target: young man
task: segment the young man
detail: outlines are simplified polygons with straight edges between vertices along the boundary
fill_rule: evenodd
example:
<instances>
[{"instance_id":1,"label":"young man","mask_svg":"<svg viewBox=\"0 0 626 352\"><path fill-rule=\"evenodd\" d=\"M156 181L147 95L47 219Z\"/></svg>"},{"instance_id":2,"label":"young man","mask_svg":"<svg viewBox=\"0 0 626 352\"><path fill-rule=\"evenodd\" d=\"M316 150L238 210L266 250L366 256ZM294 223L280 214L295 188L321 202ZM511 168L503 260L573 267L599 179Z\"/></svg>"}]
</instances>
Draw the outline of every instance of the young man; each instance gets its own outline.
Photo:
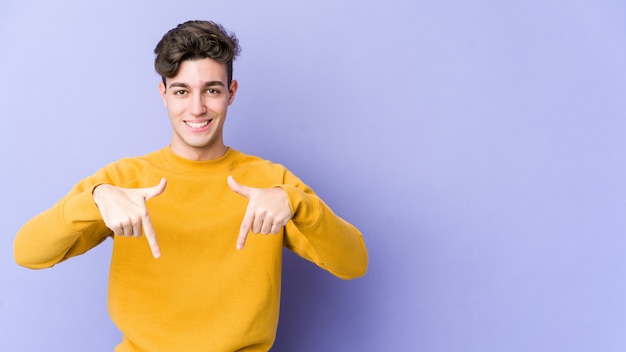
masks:
<instances>
[{"instance_id":1,"label":"young man","mask_svg":"<svg viewBox=\"0 0 626 352\"><path fill-rule=\"evenodd\" d=\"M361 232L332 212L312 190L284 167L227 147L223 140L223 128L228 108L235 98L238 84L232 77L232 62L240 51L236 37L216 23L190 20L169 31L156 46L155 68L162 78L159 88L172 125L172 140L169 146L141 157L126 158L110 164L80 182L54 206L26 223L15 238L15 257L18 264L31 268L46 268L91 249L109 237L114 238L109 283L109 312L124 338L115 351L268 351L273 344L278 321L282 249L286 247L340 278L349 279L365 275L368 259Z\"/></svg>"}]
</instances>

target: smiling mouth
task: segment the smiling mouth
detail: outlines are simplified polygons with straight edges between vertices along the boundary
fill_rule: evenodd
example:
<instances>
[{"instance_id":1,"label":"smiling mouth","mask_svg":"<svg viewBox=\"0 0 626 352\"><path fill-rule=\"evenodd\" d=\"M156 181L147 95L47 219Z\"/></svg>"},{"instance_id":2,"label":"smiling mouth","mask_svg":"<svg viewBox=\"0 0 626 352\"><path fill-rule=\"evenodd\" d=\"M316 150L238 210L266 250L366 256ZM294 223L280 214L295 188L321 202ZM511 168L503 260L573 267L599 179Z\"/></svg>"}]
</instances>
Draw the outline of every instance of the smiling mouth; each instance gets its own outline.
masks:
<instances>
[{"instance_id":1,"label":"smiling mouth","mask_svg":"<svg viewBox=\"0 0 626 352\"><path fill-rule=\"evenodd\" d=\"M199 122L183 121L190 127L196 129L204 127L208 125L212 120L204 120L206 121Z\"/></svg>"}]
</instances>

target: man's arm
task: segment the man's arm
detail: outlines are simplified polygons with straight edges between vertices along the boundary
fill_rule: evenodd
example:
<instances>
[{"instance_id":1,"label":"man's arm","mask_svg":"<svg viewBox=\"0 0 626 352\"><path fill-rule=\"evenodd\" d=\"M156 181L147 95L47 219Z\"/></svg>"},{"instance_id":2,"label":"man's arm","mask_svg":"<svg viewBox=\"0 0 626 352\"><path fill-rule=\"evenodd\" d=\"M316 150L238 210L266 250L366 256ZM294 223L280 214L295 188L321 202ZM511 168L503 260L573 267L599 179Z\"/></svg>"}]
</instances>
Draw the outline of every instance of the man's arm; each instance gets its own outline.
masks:
<instances>
[{"instance_id":1,"label":"man's arm","mask_svg":"<svg viewBox=\"0 0 626 352\"><path fill-rule=\"evenodd\" d=\"M248 204L241 226L237 242L237 248L242 250L249 232L266 234L279 232L285 226L286 247L339 277L345 279L357 278L365 274L368 264L368 255L362 235L355 227L336 215L332 211L312 190L293 175L287 172L284 184L271 188L256 188L240 185L231 177L227 178L231 190L249 199Z\"/></svg>"},{"instance_id":2,"label":"man's arm","mask_svg":"<svg viewBox=\"0 0 626 352\"><path fill-rule=\"evenodd\" d=\"M368 254L362 234L358 229L337 215L311 190L301 184L288 184L280 186L288 195L293 214L292 221L286 225L286 247L303 257L315 263L341 279L353 279L365 275L368 265Z\"/></svg>"},{"instance_id":3,"label":"man's arm","mask_svg":"<svg viewBox=\"0 0 626 352\"><path fill-rule=\"evenodd\" d=\"M83 253L97 245L113 234L139 237L143 228L155 258L160 255L155 233L150 221L145 202L149 199L162 193L166 185L165 178L156 186L145 188L122 188L94 181L101 178L87 178L74 187L75 188L52 207L28 221L19 231L14 240L14 258L19 265L35 269L50 267L66 259Z\"/></svg>"},{"instance_id":4,"label":"man's arm","mask_svg":"<svg viewBox=\"0 0 626 352\"><path fill-rule=\"evenodd\" d=\"M82 189L77 187L60 200L51 208L30 219L18 232L14 241L14 256L17 263L22 266L34 269L50 267L70 257L81 254L105 240L111 232L103 223L99 212L92 198L93 187Z\"/></svg>"}]
</instances>

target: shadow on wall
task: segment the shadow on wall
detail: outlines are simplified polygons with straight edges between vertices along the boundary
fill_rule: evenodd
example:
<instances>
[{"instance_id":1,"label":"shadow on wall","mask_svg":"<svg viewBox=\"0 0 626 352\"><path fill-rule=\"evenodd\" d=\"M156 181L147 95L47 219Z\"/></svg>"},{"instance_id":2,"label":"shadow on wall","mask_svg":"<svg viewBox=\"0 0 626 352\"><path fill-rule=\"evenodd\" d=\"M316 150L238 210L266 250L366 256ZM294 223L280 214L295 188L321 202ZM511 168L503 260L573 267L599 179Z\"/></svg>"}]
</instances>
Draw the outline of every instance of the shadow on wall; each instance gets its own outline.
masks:
<instances>
[{"instance_id":1,"label":"shadow on wall","mask_svg":"<svg viewBox=\"0 0 626 352\"><path fill-rule=\"evenodd\" d=\"M309 352L318 351L320 341L327 341L332 334L329 330L337 329L328 321L337 321L345 313L341 311L341 298L334 294L334 286L346 283L296 255L285 248L284 253L280 319L275 343L271 350L273 352L292 351Z\"/></svg>"}]
</instances>

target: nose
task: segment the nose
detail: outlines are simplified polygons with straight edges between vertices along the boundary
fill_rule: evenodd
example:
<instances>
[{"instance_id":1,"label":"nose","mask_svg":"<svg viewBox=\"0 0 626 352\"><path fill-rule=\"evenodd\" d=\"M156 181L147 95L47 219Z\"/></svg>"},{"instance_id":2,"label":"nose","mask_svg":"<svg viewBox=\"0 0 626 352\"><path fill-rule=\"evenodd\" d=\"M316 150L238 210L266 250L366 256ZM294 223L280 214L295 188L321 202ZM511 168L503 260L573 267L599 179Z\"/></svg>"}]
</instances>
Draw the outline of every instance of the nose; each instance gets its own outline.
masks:
<instances>
[{"instance_id":1,"label":"nose","mask_svg":"<svg viewBox=\"0 0 626 352\"><path fill-rule=\"evenodd\" d=\"M192 100L192 105L190 111L192 115L199 116L204 115L207 111L205 103L202 94L197 94Z\"/></svg>"}]
</instances>

